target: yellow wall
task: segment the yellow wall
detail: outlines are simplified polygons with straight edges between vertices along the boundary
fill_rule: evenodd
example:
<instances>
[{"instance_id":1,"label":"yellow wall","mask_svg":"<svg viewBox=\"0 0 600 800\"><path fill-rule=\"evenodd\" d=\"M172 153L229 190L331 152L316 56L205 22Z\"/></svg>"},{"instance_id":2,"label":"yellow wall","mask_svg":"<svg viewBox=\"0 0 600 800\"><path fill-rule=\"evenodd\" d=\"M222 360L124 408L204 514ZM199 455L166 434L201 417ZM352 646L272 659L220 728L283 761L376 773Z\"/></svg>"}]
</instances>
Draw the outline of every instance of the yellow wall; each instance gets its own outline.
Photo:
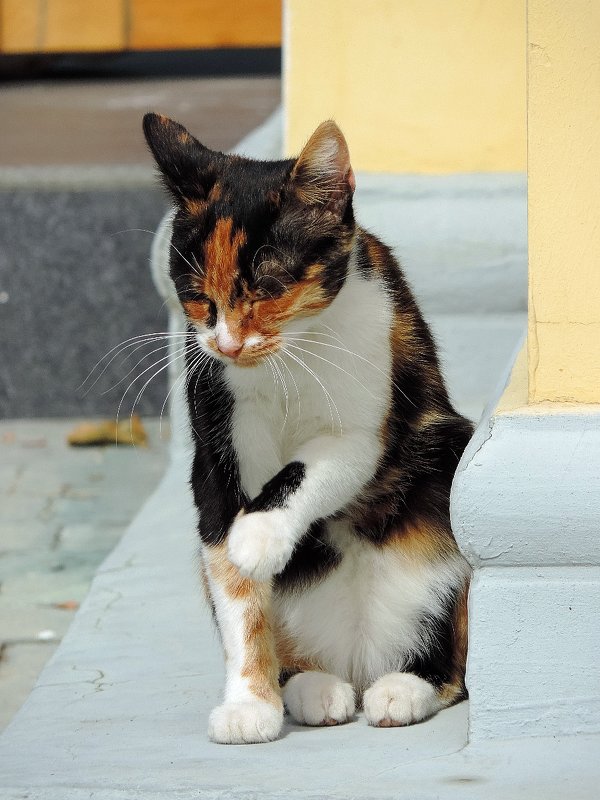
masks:
<instances>
[{"instance_id":1,"label":"yellow wall","mask_svg":"<svg viewBox=\"0 0 600 800\"><path fill-rule=\"evenodd\" d=\"M529 46L529 90L528 115L529 183L529 398L531 402L554 401L600 402L600 5L597 0L529 0L528 24Z\"/></svg>"},{"instance_id":2,"label":"yellow wall","mask_svg":"<svg viewBox=\"0 0 600 800\"><path fill-rule=\"evenodd\" d=\"M286 0L284 34L286 64L284 94L287 127L286 147L289 154L297 153L319 121L332 117L340 124L348 139L355 168L376 171L439 173L486 171L524 171L526 167L526 59L525 0L299 0Z\"/></svg>"}]
</instances>

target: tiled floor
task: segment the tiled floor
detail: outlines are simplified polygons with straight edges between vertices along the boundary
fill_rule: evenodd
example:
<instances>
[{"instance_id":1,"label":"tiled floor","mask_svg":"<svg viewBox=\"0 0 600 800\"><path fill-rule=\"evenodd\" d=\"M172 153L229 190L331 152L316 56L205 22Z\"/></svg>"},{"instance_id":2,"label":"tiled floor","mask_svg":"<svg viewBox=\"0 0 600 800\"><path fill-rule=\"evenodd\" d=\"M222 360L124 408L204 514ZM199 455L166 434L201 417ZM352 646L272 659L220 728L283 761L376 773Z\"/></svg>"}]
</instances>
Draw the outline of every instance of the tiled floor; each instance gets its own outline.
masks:
<instances>
[{"instance_id":1,"label":"tiled floor","mask_svg":"<svg viewBox=\"0 0 600 800\"><path fill-rule=\"evenodd\" d=\"M162 435L157 420L145 420L149 441L148 447L109 447L71 448L66 443L66 435L74 426L76 421L56 420L3 420L0 426L0 732L29 694L39 673L67 630L79 605L84 598L98 566L119 540L131 519L160 480L168 460L168 423L163 426Z\"/></svg>"}]
</instances>

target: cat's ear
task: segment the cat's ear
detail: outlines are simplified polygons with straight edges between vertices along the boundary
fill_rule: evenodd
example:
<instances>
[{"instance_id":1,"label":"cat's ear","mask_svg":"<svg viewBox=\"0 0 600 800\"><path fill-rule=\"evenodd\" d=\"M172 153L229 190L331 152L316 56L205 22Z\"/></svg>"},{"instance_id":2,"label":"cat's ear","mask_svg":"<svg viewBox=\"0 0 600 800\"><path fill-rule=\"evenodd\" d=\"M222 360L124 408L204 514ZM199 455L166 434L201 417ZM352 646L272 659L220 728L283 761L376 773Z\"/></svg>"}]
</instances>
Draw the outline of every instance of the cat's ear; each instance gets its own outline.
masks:
<instances>
[{"instance_id":1,"label":"cat's ear","mask_svg":"<svg viewBox=\"0 0 600 800\"><path fill-rule=\"evenodd\" d=\"M331 119L320 124L310 138L297 160L291 175L294 192L301 201L307 204L321 207L342 217L355 188L355 177L351 166L348 146L340 129Z\"/></svg>"},{"instance_id":2,"label":"cat's ear","mask_svg":"<svg viewBox=\"0 0 600 800\"><path fill-rule=\"evenodd\" d=\"M180 124L164 116L148 112L143 119L143 127L146 140L161 172L165 185L178 203L190 200L205 200L215 180L215 165L214 160L217 155L201 144Z\"/></svg>"}]
</instances>

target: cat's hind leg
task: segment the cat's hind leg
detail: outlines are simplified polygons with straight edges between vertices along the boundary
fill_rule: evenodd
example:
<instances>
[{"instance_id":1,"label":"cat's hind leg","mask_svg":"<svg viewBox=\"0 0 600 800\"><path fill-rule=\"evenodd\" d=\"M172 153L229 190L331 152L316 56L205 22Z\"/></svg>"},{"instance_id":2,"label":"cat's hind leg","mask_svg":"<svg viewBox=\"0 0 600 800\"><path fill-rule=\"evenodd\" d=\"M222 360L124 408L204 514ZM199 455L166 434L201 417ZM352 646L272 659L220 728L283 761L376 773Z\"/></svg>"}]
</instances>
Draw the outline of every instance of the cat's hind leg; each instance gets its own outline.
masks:
<instances>
[{"instance_id":1,"label":"cat's hind leg","mask_svg":"<svg viewBox=\"0 0 600 800\"><path fill-rule=\"evenodd\" d=\"M327 673L316 671L307 671L298 673L289 679L283 689L283 696L285 705L293 719L298 723L309 726L329 726L345 723L351 719L355 711L355 700L353 687L336 676Z\"/></svg>"},{"instance_id":2,"label":"cat's hind leg","mask_svg":"<svg viewBox=\"0 0 600 800\"><path fill-rule=\"evenodd\" d=\"M464 680L467 650L467 607L468 585L467 581L456 600L450 621L452 634L449 640L451 647L447 663L439 662L439 653L414 659L413 668L434 680L436 685L411 671L389 673L377 679L363 695L363 708L368 724L378 727L392 727L409 725L431 717L440 710L450 706L466 697L466 689Z\"/></svg>"},{"instance_id":3,"label":"cat's hind leg","mask_svg":"<svg viewBox=\"0 0 600 800\"><path fill-rule=\"evenodd\" d=\"M207 586L221 637L225 656L226 682L224 702L210 713L208 731L209 738L218 743L233 744L266 742L278 738L283 722L283 706L278 683L279 668L276 656L270 617L271 591L270 582L260 582L241 576L238 570L228 559L225 544L215 546L205 546L202 556Z\"/></svg>"}]
</instances>

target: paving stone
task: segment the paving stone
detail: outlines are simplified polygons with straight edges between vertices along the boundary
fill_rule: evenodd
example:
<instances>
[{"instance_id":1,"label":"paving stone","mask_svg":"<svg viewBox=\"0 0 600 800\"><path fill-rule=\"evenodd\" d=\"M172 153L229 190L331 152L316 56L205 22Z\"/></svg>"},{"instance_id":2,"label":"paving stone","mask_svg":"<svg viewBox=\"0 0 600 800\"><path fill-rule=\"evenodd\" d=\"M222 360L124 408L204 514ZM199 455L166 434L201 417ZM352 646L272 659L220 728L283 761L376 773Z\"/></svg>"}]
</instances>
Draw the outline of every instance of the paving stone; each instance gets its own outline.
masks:
<instances>
[{"instance_id":1,"label":"paving stone","mask_svg":"<svg viewBox=\"0 0 600 800\"><path fill-rule=\"evenodd\" d=\"M4 519L4 514L2 514L3 520L2 529L0 535L0 559L5 553L25 550L28 551L32 548L50 549L54 543L59 527L58 523L52 524L44 523L38 520L21 520L17 522L9 522ZM3 571L0 566L0 573Z\"/></svg>"},{"instance_id":2,"label":"paving stone","mask_svg":"<svg viewBox=\"0 0 600 800\"><path fill-rule=\"evenodd\" d=\"M104 551L108 553L118 540L122 531L122 527L118 525L100 525L94 521L66 525L60 531L57 538L58 551L61 553L77 551L81 552Z\"/></svg>"},{"instance_id":3,"label":"paving stone","mask_svg":"<svg viewBox=\"0 0 600 800\"><path fill-rule=\"evenodd\" d=\"M4 600L0 606L0 645L29 641L29 642L42 641L44 637L39 635L46 631L51 631L54 635L48 639L60 639L67 631L73 619L76 608L57 608L53 603L66 603L72 601L80 602L81 596L73 596L72 592L74 587L64 586L63 590L55 595L60 599L44 602L40 599L34 603L32 598L12 598L8 600ZM84 595L87 588L87 581L80 584ZM0 672L0 696L4 693Z\"/></svg>"},{"instance_id":4,"label":"paving stone","mask_svg":"<svg viewBox=\"0 0 600 800\"><path fill-rule=\"evenodd\" d=\"M48 642L15 644L3 647L0 656L0 686L2 686L2 703L0 703L0 730L4 728L21 705L23 700L31 691L43 666L58 647L58 641Z\"/></svg>"},{"instance_id":5,"label":"paving stone","mask_svg":"<svg viewBox=\"0 0 600 800\"><path fill-rule=\"evenodd\" d=\"M3 495L0 499L2 520L6 523L15 523L22 520L35 518L40 516L43 512L47 510L48 505L46 496L33 497L27 492L14 492L8 495Z\"/></svg>"},{"instance_id":6,"label":"paving stone","mask_svg":"<svg viewBox=\"0 0 600 800\"><path fill-rule=\"evenodd\" d=\"M66 634L75 612L70 606L84 600L97 568L119 540L125 528L156 484L167 463L168 425L163 440L158 435L158 423L145 419L152 446L133 452L125 448L69 448L65 437L77 421L7 420L0 423L0 453L2 460L0 491L0 646L10 650L13 665L30 662L21 684L5 669L0 669L0 708L14 711L30 692L33 678L54 649L39 638L45 631L52 642ZM6 723L10 715L7 711L0 724ZM66 603L67 608L56 607Z\"/></svg>"}]
</instances>

